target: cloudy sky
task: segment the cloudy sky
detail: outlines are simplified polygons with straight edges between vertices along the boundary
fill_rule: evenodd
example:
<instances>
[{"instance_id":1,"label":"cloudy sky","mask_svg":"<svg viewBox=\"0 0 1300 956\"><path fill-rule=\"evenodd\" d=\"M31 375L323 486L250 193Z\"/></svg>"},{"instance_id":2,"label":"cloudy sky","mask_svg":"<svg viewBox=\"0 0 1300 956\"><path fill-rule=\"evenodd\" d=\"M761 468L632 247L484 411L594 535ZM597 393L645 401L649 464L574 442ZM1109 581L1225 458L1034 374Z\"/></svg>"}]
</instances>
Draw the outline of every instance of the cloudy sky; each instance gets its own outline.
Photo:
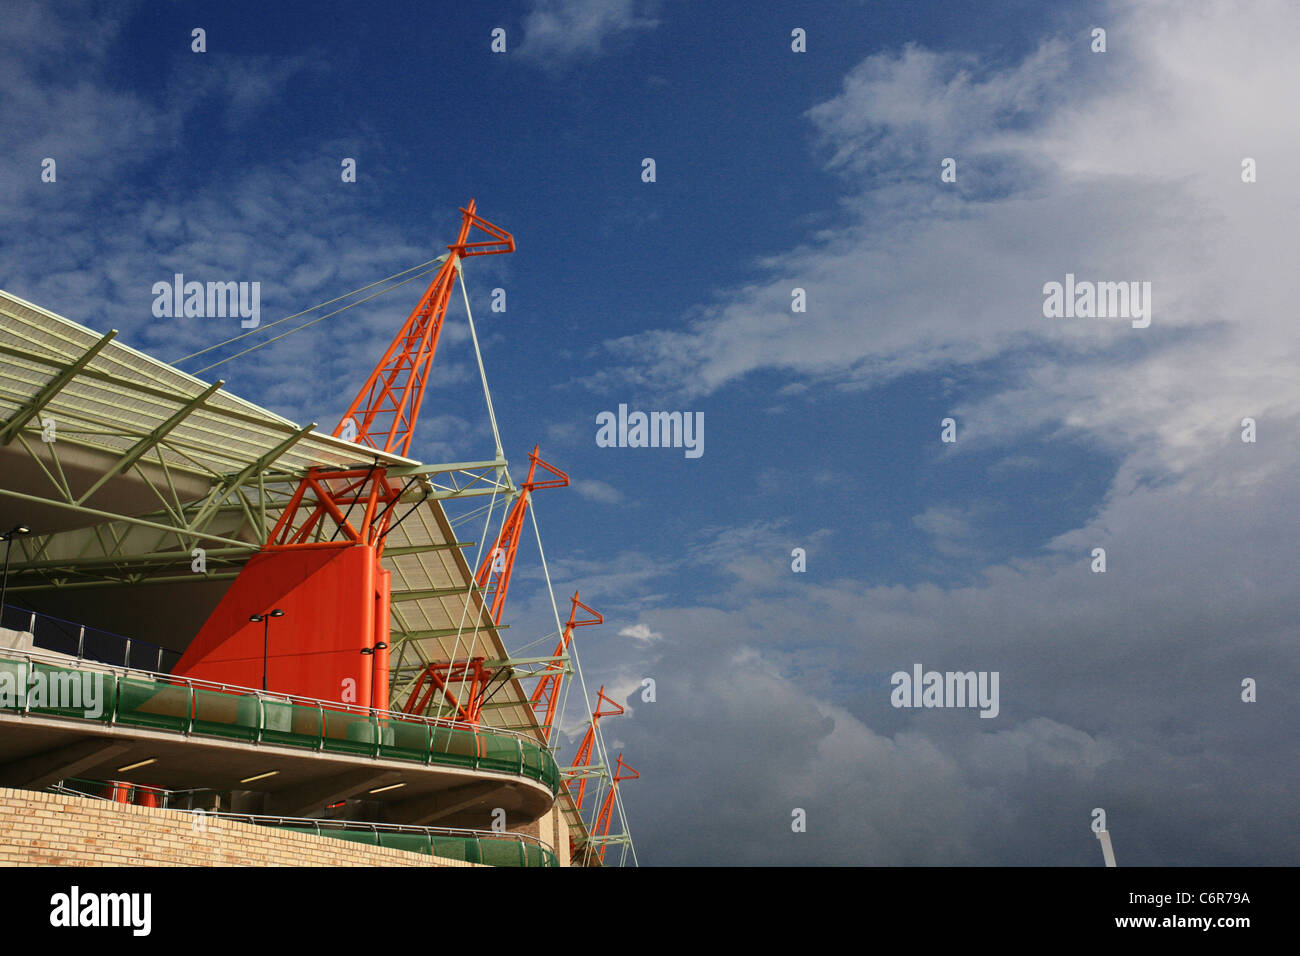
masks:
<instances>
[{"instance_id":1,"label":"cloudy sky","mask_svg":"<svg viewBox=\"0 0 1300 956\"><path fill-rule=\"evenodd\" d=\"M471 260L465 270L502 434L518 480L531 446L574 477L573 488L538 493L536 510L558 596L578 590L607 622L578 632L585 677L630 706L606 725L606 743L642 774L622 791L642 864L1101 864L1091 811L1104 808L1120 866L1300 862L1298 706L1300 383L1294 298L1297 123L1300 9L1288 2L733 2L538 0L466 4L222 3L176 5L6 3L0 35L0 287L170 361L239 334L238 319L153 317L153 283L172 277L261 282L264 323L411 267L444 251L467 199L518 239L515 255ZM419 294L412 285L205 373L292 419L333 425ZM427 461L489 458L492 443L461 307L453 307L413 453ZM705 450L596 447L596 415L619 408L703 413ZM999 710L893 707L891 674L924 670L999 673ZM1149 327L1115 317L1046 318L1044 285L1076 280L1151 283ZM507 614L511 647L547 642L554 625L535 546L522 552ZM491 289L507 290L507 312L489 311ZM233 347L181 365L196 373ZM193 28L206 30L206 53L191 51ZM356 159L357 182L342 182L343 159Z\"/></svg>"}]
</instances>

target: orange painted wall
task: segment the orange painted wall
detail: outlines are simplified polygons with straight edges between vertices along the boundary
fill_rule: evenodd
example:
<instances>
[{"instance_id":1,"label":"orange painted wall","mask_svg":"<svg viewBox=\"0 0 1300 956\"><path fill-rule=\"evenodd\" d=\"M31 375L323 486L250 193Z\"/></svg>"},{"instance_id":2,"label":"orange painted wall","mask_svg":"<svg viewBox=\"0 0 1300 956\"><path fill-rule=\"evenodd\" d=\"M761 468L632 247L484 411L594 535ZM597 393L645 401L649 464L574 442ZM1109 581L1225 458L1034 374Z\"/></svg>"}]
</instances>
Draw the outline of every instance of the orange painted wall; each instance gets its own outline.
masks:
<instances>
[{"instance_id":1,"label":"orange painted wall","mask_svg":"<svg viewBox=\"0 0 1300 956\"><path fill-rule=\"evenodd\" d=\"M262 552L250 559L172 672L189 677L256 688L262 687L263 659L263 624L248 621L249 615L281 608L286 615L271 620L267 674L267 690L330 700L343 700L350 679L357 705L371 706L374 656L359 653L374 644L374 623L378 582L374 549L368 546L348 543L337 546L309 546Z\"/></svg>"}]
</instances>

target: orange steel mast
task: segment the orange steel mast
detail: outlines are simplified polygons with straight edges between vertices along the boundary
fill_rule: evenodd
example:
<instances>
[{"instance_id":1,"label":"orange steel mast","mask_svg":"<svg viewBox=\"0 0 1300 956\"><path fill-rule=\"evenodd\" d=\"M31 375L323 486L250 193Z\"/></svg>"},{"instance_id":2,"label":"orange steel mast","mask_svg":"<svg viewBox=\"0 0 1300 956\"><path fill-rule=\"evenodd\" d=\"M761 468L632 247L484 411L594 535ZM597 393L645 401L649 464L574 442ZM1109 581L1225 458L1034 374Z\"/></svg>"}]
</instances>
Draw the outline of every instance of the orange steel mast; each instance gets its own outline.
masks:
<instances>
[{"instance_id":1,"label":"orange steel mast","mask_svg":"<svg viewBox=\"0 0 1300 956\"><path fill-rule=\"evenodd\" d=\"M527 479L521 484L518 497L507 514L498 537L477 571L476 586L494 592L489 614L496 625L500 623L526 516L534 490L541 488L566 487L570 476L539 458L539 446L535 446L529 457L530 467ZM476 657L463 662L436 661L428 663L421 671L403 709L408 713L425 713L439 693L454 709L456 719L472 723L479 722L485 694L492 680L504 670L486 667L484 657ZM536 480L538 465L557 477L547 480ZM464 686L470 684L468 699L464 693ZM460 685L460 693L453 692L452 685Z\"/></svg>"},{"instance_id":2,"label":"orange steel mast","mask_svg":"<svg viewBox=\"0 0 1300 956\"><path fill-rule=\"evenodd\" d=\"M620 782L624 780L639 779L639 772L624 764L621 752L617 759L616 770L610 786L591 832L592 841L600 839L598 855L603 865L605 855L606 845L603 840L608 837L617 790ZM626 777L621 774L624 769L630 772Z\"/></svg>"},{"instance_id":3,"label":"orange steel mast","mask_svg":"<svg viewBox=\"0 0 1300 956\"><path fill-rule=\"evenodd\" d=\"M539 681L532 692L530 701L536 713L545 701L544 718L540 723L548 742L551 736L560 687L565 669L559 658L565 654L572 639L574 627L595 625L603 623L603 616L579 600L579 594L576 590L571 600L572 604L570 617L553 656L555 659L547 664ZM579 607L594 616L590 619L578 620L577 614Z\"/></svg>"},{"instance_id":4,"label":"orange steel mast","mask_svg":"<svg viewBox=\"0 0 1300 956\"><path fill-rule=\"evenodd\" d=\"M494 592L490 612L494 623L500 623L518 547L522 534L526 513L531 503L532 493L535 489L567 487L570 476L539 458L539 446L535 445L530 457L530 467L527 479L520 487L520 494L509 512L493 547L487 554L476 575L476 586ZM557 477L540 482L534 478L538 465Z\"/></svg>"},{"instance_id":5,"label":"orange steel mast","mask_svg":"<svg viewBox=\"0 0 1300 956\"><path fill-rule=\"evenodd\" d=\"M336 427L332 434L381 451L408 456L460 259L472 256L511 253L515 248L513 236L476 215L476 202L472 199L462 211L462 221L456 242L448 246L449 252L439 271ZM339 472L313 468L304 479L270 535L269 547L306 543L318 522L328 513L352 542L374 545L378 561L400 487L387 480L384 468L376 467ZM306 490L315 491L315 504L306 518L298 518ZM359 527L352 525L343 511L365 501ZM466 242L472 227L491 235L490 241Z\"/></svg>"},{"instance_id":6,"label":"orange steel mast","mask_svg":"<svg viewBox=\"0 0 1300 956\"><path fill-rule=\"evenodd\" d=\"M514 239L510 234L476 215L476 202L472 199L462 210L462 221L457 241L448 247L449 254L429 287L350 406L334 432L335 437L342 434L349 420L355 421L357 443L407 457L460 259L482 255L512 253L515 249ZM466 242L472 226L493 237L486 241Z\"/></svg>"},{"instance_id":7,"label":"orange steel mast","mask_svg":"<svg viewBox=\"0 0 1300 956\"><path fill-rule=\"evenodd\" d=\"M594 746L596 726L601 717L625 714L624 707L606 696L603 685L599 690L597 705L586 733L575 756L574 763L569 771L585 770L590 764ZM587 778L583 776L577 780L577 790L574 800L575 807L580 811L585 794ZM606 703L615 709L606 712L601 708ZM573 793L573 785L575 781L571 779L567 784L571 794Z\"/></svg>"}]
</instances>

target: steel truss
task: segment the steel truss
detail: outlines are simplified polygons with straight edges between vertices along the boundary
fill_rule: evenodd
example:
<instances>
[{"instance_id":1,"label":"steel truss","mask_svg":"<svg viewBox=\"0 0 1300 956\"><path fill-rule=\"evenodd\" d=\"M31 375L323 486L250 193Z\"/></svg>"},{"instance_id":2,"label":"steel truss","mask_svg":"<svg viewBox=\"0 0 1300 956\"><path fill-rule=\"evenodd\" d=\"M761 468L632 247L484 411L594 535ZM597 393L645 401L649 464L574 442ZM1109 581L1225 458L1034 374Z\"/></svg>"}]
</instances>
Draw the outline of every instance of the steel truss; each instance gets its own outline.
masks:
<instances>
[{"instance_id":1,"label":"steel truss","mask_svg":"<svg viewBox=\"0 0 1300 956\"><path fill-rule=\"evenodd\" d=\"M254 460L241 462L220 445L175 435L178 427L200 409L224 414L225 410L207 404L223 383L217 382L190 398L168 395L176 410L157 427L144 431L132 428L105 410L79 409L75 418L62 411L55 441L42 442L41 412L113 337L112 332L79 358L62 366L48 361L49 380L0 425L0 445L22 450L32 473L44 477L43 494L0 487L0 496L84 518L81 527L15 539L9 591L16 592L231 579L263 544L311 470L327 480L345 469L284 468L283 457L314 431L315 425L285 427L279 441ZM402 510L425 501L514 493L505 459L437 465L389 464L388 476L402 481L408 490L393 506ZM94 504L116 482L129 482L157 505L155 509L133 514ZM310 540L328 540L341 530L337 521L319 521ZM397 548L399 554L468 546L472 541ZM120 387L159 398L160 390L120 380ZM244 420L266 427L266 419L232 413L232 425ZM82 474L93 461L96 471L87 483ZM197 571L195 549L201 549L203 571ZM105 445L124 446L118 454L106 453ZM359 469L384 470L372 461ZM228 471L212 467L224 462Z\"/></svg>"}]
</instances>

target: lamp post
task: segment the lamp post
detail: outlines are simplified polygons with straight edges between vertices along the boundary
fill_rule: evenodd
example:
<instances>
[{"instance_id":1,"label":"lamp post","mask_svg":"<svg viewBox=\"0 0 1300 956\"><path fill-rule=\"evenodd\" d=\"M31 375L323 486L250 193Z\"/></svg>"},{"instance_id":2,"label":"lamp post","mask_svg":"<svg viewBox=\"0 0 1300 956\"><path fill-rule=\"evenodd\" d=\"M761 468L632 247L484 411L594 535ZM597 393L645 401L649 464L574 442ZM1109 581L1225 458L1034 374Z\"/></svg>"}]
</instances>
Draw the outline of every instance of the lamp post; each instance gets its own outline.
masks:
<instances>
[{"instance_id":1,"label":"lamp post","mask_svg":"<svg viewBox=\"0 0 1300 956\"><path fill-rule=\"evenodd\" d=\"M372 656L376 651L387 650L388 646L386 642L381 641L370 647L364 647L359 652L364 656ZM373 676L372 676L371 699L372 705L370 709L372 713L376 710L373 706L375 692L373 684Z\"/></svg>"},{"instance_id":2,"label":"lamp post","mask_svg":"<svg viewBox=\"0 0 1300 956\"><path fill-rule=\"evenodd\" d=\"M269 646L269 624L270 618L276 618L284 616L284 610L277 608L265 613L250 615L249 621L255 623L260 622L264 623L264 648L263 663L262 690L267 691L267 677Z\"/></svg>"},{"instance_id":3,"label":"lamp post","mask_svg":"<svg viewBox=\"0 0 1300 956\"><path fill-rule=\"evenodd\" d=\"M12 543L15 537L30 534L30 529L24 525L17 525L9 531L0 536L6 543L3 575L0 579L0 619L2 619L7 589L7 581Z\"/></svg>"}]
</instances>

